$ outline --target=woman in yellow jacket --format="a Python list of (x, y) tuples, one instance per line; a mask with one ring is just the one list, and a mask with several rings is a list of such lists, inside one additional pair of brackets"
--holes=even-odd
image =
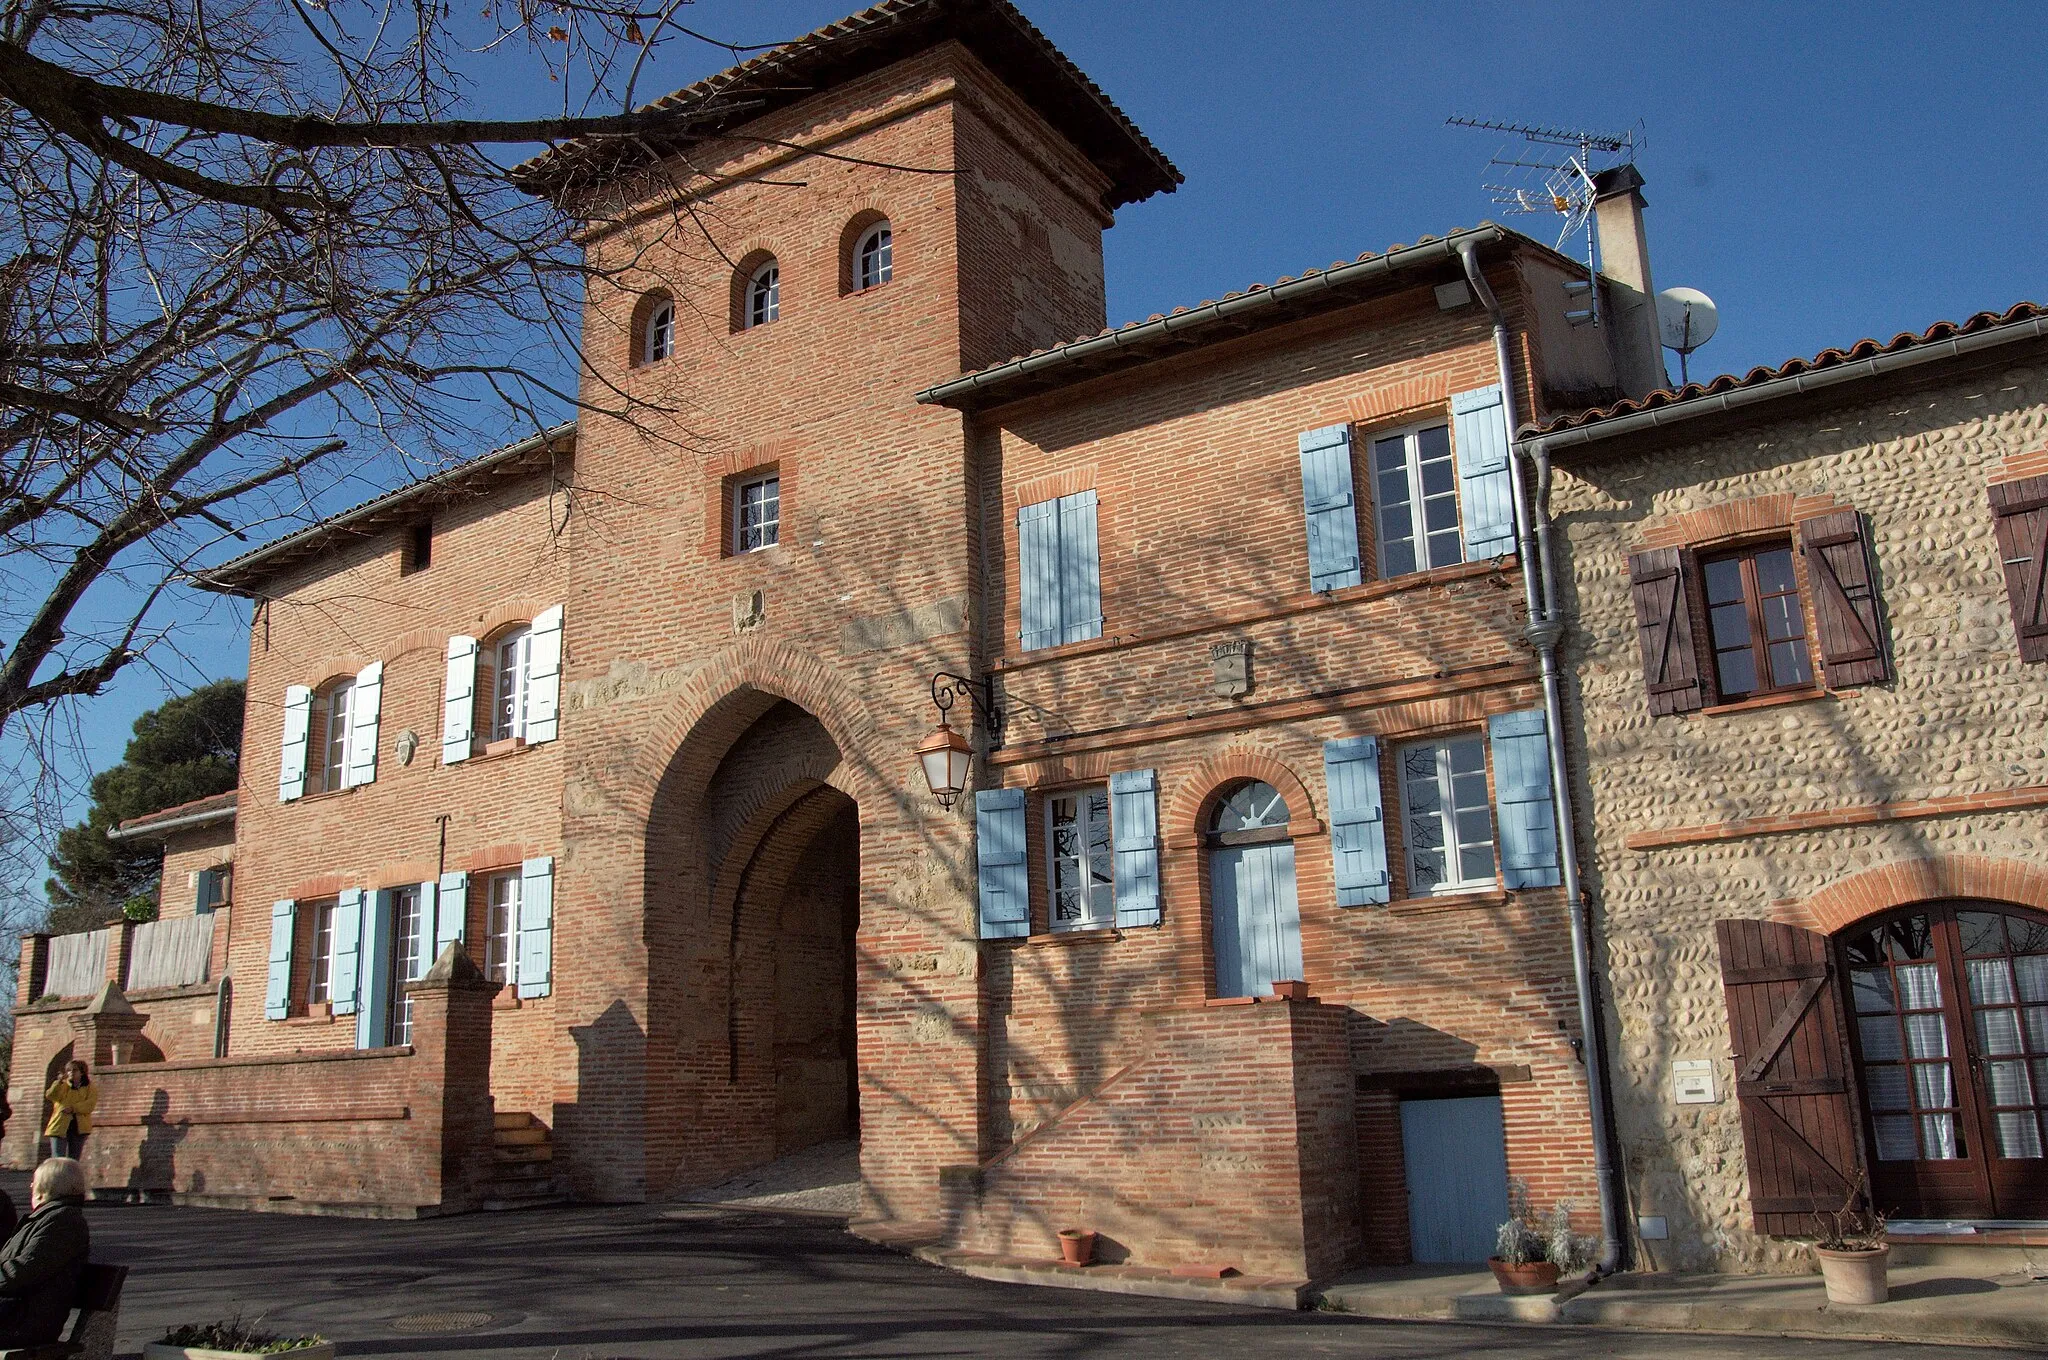
[(91, 1129), (91, 1117), (97, 1102), (97, 1089), (91, 1084), (87, 1064), (75, 1060), (67, 1064), (63, 1075), (48, 1088), (46, 1098), (53, 1110), (45, 1129), (51, 1156), (78, 1159), (85, 1139)]

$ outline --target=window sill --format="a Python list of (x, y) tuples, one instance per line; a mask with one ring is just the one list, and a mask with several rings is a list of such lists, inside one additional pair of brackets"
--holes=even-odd
[[(1514, 896), (1506, 890), (1494, 887), (1461, 892), (1393, 900), (1381, 909), (1403, 915), (1416, 915), (1447, 911), (1506, 907)], [(1371, 911), (1372, 907), (1346, 909)]]
[(1026, 937), (989, 941), (993, 943), (1017, 947), (1039, 947), (1053, 945), (1061, 946), (1088, 943), (1105, 943), (1123, 938), (1123, 932), (1117, 927), (1106, 925), (1095, 927), (1076, 928), (1033, 934)]
[(524, 737), (486, 743), (473, 749), (470, 760), (458, 764), (472, 764), (509, 758), (534, 748)]
[(336, 789), (302, 794), (299, 798), (291, 801), (301, 804), (344, 797), (367, 785), (357, 784)]
[(311, 1003), (305, 1012), (288, 1016), (281, 1022), (287, 1026), (332, 1025), (336, 1020), (329, 1003)]
[(1785, 705), (1835, 698), (1834, 692), (1824, 688), (1817, 687), (1790, 691), (1773, 693), (1729, 703), (1704, 707), (1698, 711), (1701, 717), (1713, 717), (1772, 708)]

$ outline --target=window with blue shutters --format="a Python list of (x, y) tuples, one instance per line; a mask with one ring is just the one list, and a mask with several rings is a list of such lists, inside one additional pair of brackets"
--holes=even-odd
[(1053, 931), (1106, 927), (1117, 917), (1114, 878), (1114, 851), (1111, 838), (1110, 791), (1101, 786), (1056, 791), (1045, 796), (1048, 906), (1048, 924)]
[(1100, 637), (1103, 621), (1100, 593), (1097, 496), (1093, 489), (1018, 509), (1018, 552), (1020, 575), (1020, 638), (1022, 649), (1029, 650)]
[(1460, 526), (1459, 485), (1453, 459), (1449, 426), (1438, 423), (1376, 434), (1372, 442), (1372, 464), (1379, 577), (1384, 579), (1456, 564), (1465, 560)]
[(1325, 742), (1324, 753), (1337, 905), (1349, 907), (1388, 903), (1391, 897), (1377, 739), (1369, 734)]
[(1299, 434), (1298, 441), (1302, 478), (1311, 588), (1320, 592), (1361, 584), (1362, 578), (1352, 462), (1352, 431), (1349, 425), (1335, 425)]
[(1488, 805), (1485, 744), (1477, 735), (1405, 745), (1399, 752), (1403, 814), (1402, 830), (1406, 853), (1410, 896), (1418, 897), (1480, 890), (1496, 885), (1493, 825)]
[(979, 790), (976, 794), (976, 841), (980, 936), (985, 939), (1026, 937), (1030, 934), (1029, 916), (1025, 795), (1022, 789)]
[(1497, 385), (1453, 394), (1451, 401), (1454, 422), (1465, 559), (1479, 562), (1513, 553), (1516, 548), (1516, 516), (1509, 465), (1510, 440), (1501, 388)]
[(1498, 814), (1502, 881), (1507, 888), (1553, 887), (1561, 883), (1560, 861), (1545, 715), (1541, 709), (1494, 716), (1489, 721)]

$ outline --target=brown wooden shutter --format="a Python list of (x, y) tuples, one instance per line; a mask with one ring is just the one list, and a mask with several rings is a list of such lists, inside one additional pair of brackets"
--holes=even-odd
[(1641, 654), (1651, 714), (1660, 715), (1697, 710), (1705, 704), (1698, 656), (1693, 637), (1686, 565), (1679, 548), (1660, 548), (1638, 552), (1629, 558), (1631, 591), (1635, 607)]
[(1863, 518), (1855, 510), (1843, 510), (1801, 521), (1799, 530), (1819, 633), (1820, 653), (1830, 689), (1884, 681), (1889, 673), (1884, 643), (1881, 611)]
[(1861, 1194), (1865, 1185), (1860, 1127), (1848, 1080), (1850, 1058), (1839, 988), (1834, 983), (1828, 940), (1818, 933), (1771, 921), (1723, 920), (1716, 927), (1737, 1078), (1736, 1093), (1743, 1131), (1755, 1231), (1772, 1236), (1808, 1235), (1816, 1229), (1812, 1214), (1840, 1210), (1853, 1192)]
[(2048, 477), (2036, 477), (1991, 485), (1989, 491), (1995, 530), (2022, 662), (2048, 661)]

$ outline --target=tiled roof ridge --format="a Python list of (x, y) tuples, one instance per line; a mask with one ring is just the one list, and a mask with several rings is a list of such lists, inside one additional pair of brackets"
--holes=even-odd
[(1734, 391), (1887, 354), (1892, 354), (2021, 321), (2048, 316), (2048, 306), (2021, 300), (2002, 312), (1980, 311), (1959, 322), (1939, 320), (1920, 332), (1900, 331), (1889, 342), (1866, 336), (1845, 348), (1830, 346), (1809, 359), (1794, 357), (1773, 368), (1759, 365), (1740, 375), (1726, 374), (1674, 388), (1661, 388), (1638, 398), (1627, 398), (1609, 405), (1562, 414), (1539, 426), (1524, 427), (1523, 434), (1550, 434)]
[(206, 812), (237, 807), (238, 790), (229, 791), (206, 796), (127, 819), (117, 824), (117, 830), (126, 832), (144, 829), (159, 822), (173, 820)]

